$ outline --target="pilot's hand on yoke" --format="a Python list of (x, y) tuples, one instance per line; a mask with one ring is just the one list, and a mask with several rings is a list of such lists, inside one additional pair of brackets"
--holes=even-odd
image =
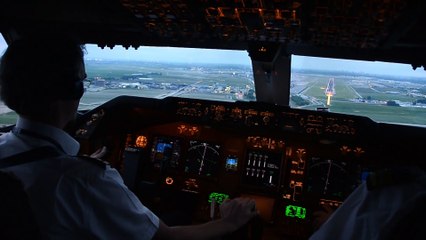
[(255, 201), (251, 199), (247, 198), (237, 198), (230, 200), (226, 200), (221, 204), (220, 208), (221, 218), (228, 223), (233, 226), (236, 230), (238, 229), (250, 221), (254, 217), (258, 214), (256, 207)]

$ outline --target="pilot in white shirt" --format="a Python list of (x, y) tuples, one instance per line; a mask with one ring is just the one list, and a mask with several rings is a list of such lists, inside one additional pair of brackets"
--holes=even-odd
[(343, 239), (347, 240), (351, 239), (356, 240), (391, 239), (423, 239), (426, 235), (426, 218), (424, 215), (426, 212), (426, 172), (420, 168), (411, 166), (401, 166), (394, 169), (387, 169), (379, 172), (381, 176), (377, 176), (374, 181), (369, 182), (365, 182), (358, 187), (331, 216), (310, 238), (310, 240)]
[(0, 157), (2, 158), (39, 147), (51, 146), (64, 154), (54, 158), (44, 159), (5, 169), (14, 173), (23, 182), (36, 218), (42, 233), (46, 233), (43, 239), (78, 239), (85, 238), (108, 239), (152, 239), (159, 226), (159, 219), (137, 199), (135, 195), (125, 186), (121, 177), (117, 171), (101, 161), (71, 157), (77, 155), (79, 148), (79, 144), (63, 130), (44, 124), (30, 121), (21, 117), (18, 121), (14, 131), (0, 136)]
[[(220, 219), (197, 225), (169, 227), (143, 205), (124, 184), (118, 172), (102, 162), (88, 158), (84, 159), (73, 157), (79, 150), (79, 144), (62, 129), (74, 119), (84, 90), (83, 81), (86, 77), (83, 48), (77, 40), (66, 34), (55, 32), (26, 36), (12, 42), (0, 60), (0, 98), (11, 109), (16, 111), (20, 117), (14, 130), (0, 137), (0, 161), (14, 154), (45, 146), (50, 146), (61, 154), (57, 157), (48, 157), (40, 160), (9, 167), (5, 169), (14, 173), (24, 185), (32, 209), (44, 239), (150, 239), (154, 236), (159, 239), (212, 239), (221, 237), (236, 231), (258, 214), (253, 199), (238, 198), (224, 202), (220, 207), (221, 215)], [(96, 154), (102, 156), (102, 151)]]

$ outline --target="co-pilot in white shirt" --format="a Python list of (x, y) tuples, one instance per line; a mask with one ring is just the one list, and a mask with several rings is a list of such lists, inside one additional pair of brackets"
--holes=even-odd
[[(91, 162), (71, 157), (58, 157), (53, 159), (46, 159), (8, 168), (7, 170), (13, 172), (23, 182), (36, 218), (43, 235), (43, 239), (151, 239), (159, 227), (159, 219), (139, 201), (137, 197), (125, 186), (121, 177), (116, 170), (108, 166), (100, 166)], [(52, 146), (70, 156), (77, 155), (80, 146), (74, 139), (61, 129), (19, 118), (15, 129), (25, 129), (37, 134), (31, 135), (10, 132), (0, 136), (0, 159), (41, 146)]]
[(366, 182), (359, 186), (344, 202), (320, 229), (311, 236), (309, 240), (326, 240), (330, 239), (359, 240), (406, 239), (425, 239), (426, 218), (424, 217), (426, 206), (426, 173), (422, 169), (415, 167), (403, 167), (399, 170), (406, 172), (406, 180), (387, 186), (380, 187), (376, 189), (368, 190)]

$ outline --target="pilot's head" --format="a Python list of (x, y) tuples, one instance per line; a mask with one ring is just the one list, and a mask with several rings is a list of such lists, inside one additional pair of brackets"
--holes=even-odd
[(83, 82), (86, 76), (83, 57), (84, 55), (84, 47), (77, 41), (69, 36), (63, 34), (52, 36), (30, 36), (22, 38), (11, 43), (0, 60), (0, 96), (2, 101), (10, 108), (14, 110), (19, 114), (36, 120), (44, 118), (51, 115), (58, 103), (68, 106), (76, 111), (80, 99), (84, 91)]

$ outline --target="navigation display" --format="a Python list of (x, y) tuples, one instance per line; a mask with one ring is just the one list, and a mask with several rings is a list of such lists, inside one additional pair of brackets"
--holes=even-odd
[(360, 183), (360, 173), (356, 172), (359, 167), (352, 165), (347, 162), (342, 160), (326, 159), (318, 157), (312, 157), (309, 161), (307, 184), (307, 192), (319, 196), (325, 197), (331, 199), (344, 200)]
[(219, 164), (218, 163), (220, 159), (220, 153), (219, 155), (220, 146), (218, 145), (205, 142), (197, 141), (190, 141), (189, 144), (190, 146), (187, 152), (187, 158), (185, 164), (185, 172), (202, 176), (216, 176), (218, 169)]
[(171, 139), (163, 137), (157, 137), (154, 141), (152, 146), (151, 153), (151, 161), (155, 168), (166, 168), (168, 167), (175, 168), (179, 166), (179, 161), (181, 153), (180, 141), (176, 139)]

